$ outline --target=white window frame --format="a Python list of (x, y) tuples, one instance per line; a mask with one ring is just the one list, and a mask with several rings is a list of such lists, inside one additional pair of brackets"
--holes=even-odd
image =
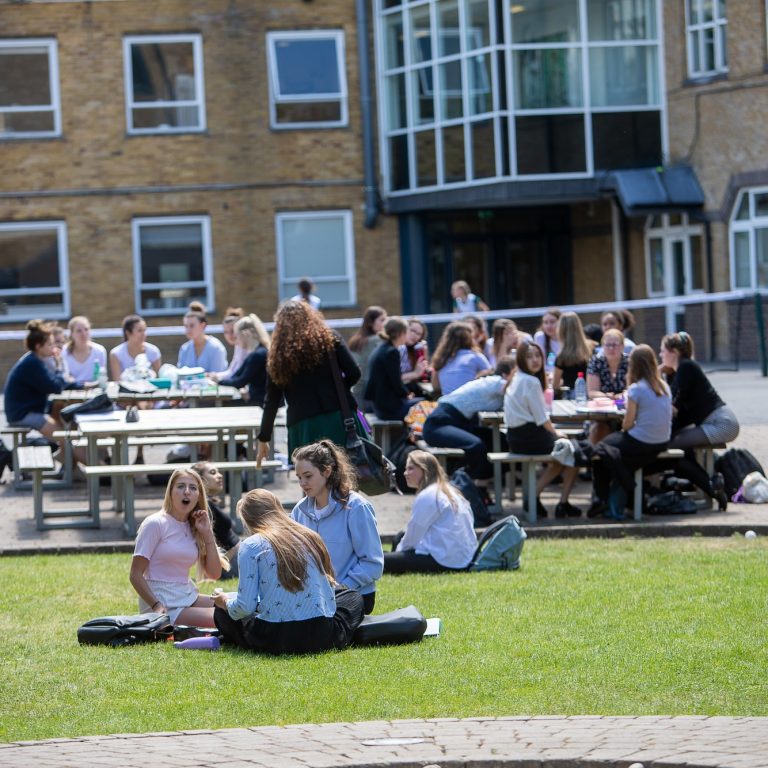
[(685, 278), (684, 295), (702, 293), (706, 292), (704, 287), (695, 289), (691, 284), (691, 278), (693, 274), (691, 241), (693, 237), (703, 238), (704, 232), (703, 226), (699, 224), (691, 224), (687, 214), (681, 214), (681, 224), (670, 224), (670, 214), (661, 214), (662, 225), (657, 227), (651, 226), (652, 217), (648, 218), (645, 229), (645, 255), (647, 296), (652, 297), (670, 296), (667, 284), (662, 291), (653, 290), (651, 255), (650, 243), (651, 239), (660, 239), (662, 243), (665, 265), (665, 275), (668, 274), (671, 263), (671, 246), (673, 242), (684, 241), (684, 266)]
[(300, 219), (341, 219), (344, 229), (346, 275), (328, 275), (315, 272), (310, 277), (320, 293), (324, 283), (346, 280), (349, 284), (349, 300), (344, 302), (331, 302), (323, 299), (323, 306), (328, 307), (350, 307), (357, 304), (356, 287), (355, 253), (352, 210), (322, 210), (320, 211), (297, 211), (279, 212), (275, 214), (276, 250), (278, 281), (278, 302), (294, 293), (297, 280), (295, 276), (290, 277), (286, 275), (284, 263), (285, 247), (282, 225), (284, 221)]
[(61, 136), (61, 114), (59, 80), (58, 57), (57, 41), (49, 38), (28, 38), (16, 40), (0, 40), (0, 49), (7, 50), (44, 47), (48, 50), (49, 84), (51, 100), (49, 104), (41, 105), (0, 107), (0, 117), (5, 114), (17, 114), (27, 112), (38, 112), (49, 111), (53, 112), (54, 126), (51, 131), (28, 131), (9, 133), (0, 133), (0, 140), (9, 140), (31, 138), (53, 138)]
[[(345, 127), (349, 124), (348, 103), (348, 92), (345, 61), (345, 36), (343, 30), (293, 30), (267, 33), (268, 78), (270, 103), (270, 127), (275, 130), (291, 130)], [(335, 42), (339, 85), (339, 93), (315, 93), (303, 95), (284, 95), (280, 93), (279, 75), (275, 50), (275, 44), (281, 41), (299, 41), (329, 39)], [(338, 101), (340, 106), (340, 120), (300, 122), (277, 122), (277, 107), (281, 104), (297, 104)]]
[[(741, 290), (745, 289), (758, 290), (757, 269), (757, 253), (755, 235), (755, 229), (768, 229), (768, 216), (755, 216), (754, 195), (768, 195), (768, 187), (743, 188), (736, 197), (729, 222), (729, 251), (730, 283), (732, 290)], [(735, 235), (740, 232), (747, 233), (749, 240), (749, 254), (750, 282), (749, 286), (736, 286), (736, 254)], [(749, 197), (749, 218), (745, 220), (736, 219), (737, 212), (745, 195)]]
[(159, 308), (147, 308), (142, 305), (142, 291), (167, 288), (171, 284), (166, 282), (150, 283), (142, 281), (141, 266), (141, 248), (140, 231), (142, 227), (199, 224), (201, 229), (204, 280), (200, 281), (173, 281), (173, 287), (179, 289), (197, 289), (204, 287), (205, 293), (204, 304), (209, 312), (215, 311), (215, 299), (213, 261), (211, 238), (210, 217), (206, 215), (186, 216), (137, 217), (132, 220), (132, 246), (134, 277), (135, 303), (136, 312), (148, 316), (179, 315), (179, 307)]
[[(166, 35), (132, 35), (123, 38), (124, 85), (125, 93), (126, 127), (128, 135), (146, 135), (200, 133), (207, 130), (206, 114), (203, 53), (202, 38), (200, 34), (170, 34)], [(193, 47), (193, 54), (195, 74), (195, 97), (191, 100), (186, 100), (143, 102), (135, 102), (133, 96), (133, 81), (131, 47), (136, 44), (162, 44), (165, 43), (191, 43)], [(199, 121), (198, 126), (157, 126), (149, 128), (134, 128), (134, 109), (182, 108), (194, 107), (198, 109)]]
[(0, 322), (15, 323), (36, 316), (43, 316), (49, 319), (68, 319), (71, 314), (71, 306), (68, 264), (67, 231), (66, 222), (54, 220), (50, 221), (18, 222), (0, 222), (0, 232), (16, 231), (21, 232), (55, 231), (57, 235), (58, 259), (60, 282), (59, 288), (47, 287), (36, 288), (26, 287), (15, 289), (0, 289), (0, 302), (4, 301), (5, 297), (12, 297), (21, 294), (28, 295), (43, 295), (55, 293), (60, 293), (62, 298), (62, 309), (58, 311), (52, 310), (50, 305), (25, 305), (21, 311), (11, 311), (7, 314), (0, 314)]
[[(713, 21), (693, 23), (692, 6), (698, 7), (700, 19), (703, 15), (704, 0), (685, 0), (686, 42), (688, 74), (691, 79), (699, 79), (711, 77), (728, 72), (727, 55), (727, 13), (721, 13), (722, 0), (713, 0), (715, 9)], [(704, 59), (704, 42), (706, 34), (711, 32), (713, 36), (715, 60), (713, 69), (694, 69), (694, 58), (692, 46), (696, 44), (699, 62), (703, 67)]]

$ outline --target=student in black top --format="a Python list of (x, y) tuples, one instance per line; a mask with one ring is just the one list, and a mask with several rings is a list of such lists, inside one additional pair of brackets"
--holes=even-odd
[(284, 395), (287, 406), (288, 452), (290, 456), (296, 448), (327, 438), (338, 444), (345, 445), (346, 435), (330, 359), (334, 356), (341, 373), (347, 401), (353, 414), (358, 407), (349, 389), (360, 379), (360, 371), (344, 341), (326, 325), (321, 314), (306, 303), (291, 300), (284, 303), (277, 312), (267, 363), (267, 388), (260, 434), (257, 465), (269, 455), (269, 444), (277, 411)]
[(231, 377), (219, 379), (219, 384), (226, 386), (231, 386), (239, 388), (248, 387), (248, 405), (263, 406), (266, 392), (267, 371), (266, 371), (268, 351), (270, 346), (269, 336), (260, 319), (254, 314), (250, 314), (236, 321), (234, 331), (237, 342), (246, 352), (246, 356), (242, 364)]
[(587, 366), (595, 349), (596, 344), (586, 337), (582, 324), (577, 314), (573, 312), (565, 312), (559, 317), (557, 333), (561, 348), (556, 358), (553, 379), (553, 388), (556, 392), (563, 386), (573, 391), (579, 373), (586, 375)]
[(408, 326), (402, 318), (392, 317), (386, 321), (383, 331), (379, 334), (384, 341), (375, 350), (369, 362), (369, 376), (363, 399), (372, 402), (374, 414), (380, 419), (391, 420), (400, 420), (404, 418), (411, 406), (424, 398), (415, 398), (403, 384), (400, 368), (400, 357), (399, 346), (404, 345)]
[(663, 336), (660, 351), (663, 371), (671, 380), (673, 412), (672, 437), (668, 447), (686, 450), (686, 457), (676, 465), (677, 474), (688, 479), (717, 501), (721, 512), (727, 508), (727, 502), (722, 475), (708, 476), (703, 467), (696, 462), (693, 448), (734, 441), (739, 433), (739, 423), (734, 413), (722, 400), (694, 358), (694, 345), (691, 336), (684, 331)]
[(204, 484), (209, 508), (211, 515), (213, 532), (216, 543), (222, 553), (226, 555), (230, 565), (229, 571), (222, 570), (220, 581), (238, 577), (238, 563), (237, 556), (239, 549), (240, 539), (234, 529), (232, 520), (221, 507), (224, 495), (224, 477), (213, 462), (200, 461), (192, 467), (199, 474)]

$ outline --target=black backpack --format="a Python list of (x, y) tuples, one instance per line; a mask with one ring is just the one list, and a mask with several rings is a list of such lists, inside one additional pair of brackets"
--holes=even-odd
[(725, 492), (729, 498), (736, 494), (748, 474), (755, 471), (765, 474), (762, 466), (752, 453), (745, 449), (731, 448), (718, 457), (715, 462), (715, 470), (723, 475), (725, 483)]
[(458, 469), (450, 476), (450, 483), (469, 501), (473, 514), (475, 527), (482, 527), (491, 524), (491, 518), (486, 505), (479, 490), (472, 479), (464, 469)]
[(161, 613), (147, 613), (129, 616), (112, 616), (96, 618), (87, 622), (77, 629), (78, 642), (82, 644), (107, 645), (115, 647), (166, 640), (173, 636), (173, 626), (167, 614)]

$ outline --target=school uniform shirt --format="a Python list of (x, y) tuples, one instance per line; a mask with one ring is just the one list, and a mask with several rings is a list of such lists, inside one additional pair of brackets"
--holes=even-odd
[(333, 587), (312, 556), (307, 552), (307, 572), (303, 587), (297, 592), (291, 592), (284, 588), (277, 577), (277, 560), (271, 543), (260, 534), (254, 534), (241, 542), (238, 552), (239, 585), (236, 597), (227, 601), (227, 612), (231, 618), (237, 620), (252, 616), (268, 622), (300, 621), (318, 617), (333, 617), (336, 610), (336, 604)]
[[(121, 372), (136, 365), (135, 359), (128, 351), (128, 347), (127, 342), (124, 342), (111, 350), (110, 355), (114, 355), (120, 364)], [(150, 365), (161, 358), (161, 352), (157, 346), (145, 341), (143, 352), (139, 354), (145, 354)]]
[(178, 367), (201, 367), (207, 372), (215, 372), (227, 368), (227, 354), (223, 343), (214, 337), (208, 337), (204, 347), (199, 357), (196, 353), (194, 343), (191, 339), (181, 345), (178, 357)]
[(415, 550), (416, 554), (431, 555), (442, 567), (460, 569), (469, 565), (477, 546), (473, 516), (469, 502), (457, 492), (456, 497), (456, 510), (452, 507), (449, 499), (435, 482), (418, 493), (415, 498), (411, 517), (406, 527), (405, 533), (398, 545), (397, 551)]
[(473, 380), (466, 383), (449, 394), (441, 396), (437, 404), (447, 404), (459, 411), (465, 418), (472, 419), (479, 411), (499, 411), (502, 407), (506, 382), (500, 375), (490, 375)]
[(329, 551), (337, 582), (364, 595), (376, 592), (376, 581), (382, 576), (384, 558), (373, 507), (362, 495), (352, 491), (346, 503), (329, 494), (329, 505), (317, 511), (314, 500), (306, 497), (295, 506), (291, 514), (292, 518), (320, 535)]
[(224, 386), (232, 386), (238, 389), (248, 385), (249, 393), (249, 405), (263, 406), (266, 393), (267, 373), (267, 348), (260, 346), (248, 354), (241, 366), (232, 377), (219, 379), (219, 383)]
[(449, 394), (464, 384), (476, 378), (479, 373), (490, 368), (490, 364), (484, 355), (471, 349), (460, 349), (437, 373), (440, 386), (440, 390), (443, 395)]
[(403, 407), (402, 402), (409, 394), (402, 380), (400, 369), (400, 355), (398, 349), (388, 342), (384, 342), (378, 346), (369, 360), (368, 369), (369, 376), (363, 396), (367, 400), (373, 403), (378, 412), (389, 415), (395, 420)]
[(664, 387), (665, 393), (660, 396), (653, 391), (647, 381), (641, 380), (630, 385), (627, 394), (628, 398), (637, 404), (637, 414), (635, 424), (628, 430), (628, 434), (635, 439), (648, 444), (659, 444), (669, 441), (671, 433), (672, 409), (672, 401), (669, 389), (665, 382)]
[(469, 293), (465, 299), (458, 298), (454, 298), (453, 301), (454, 310), (459, 313), (465, 314), (466, 313), (474, 313), (478, 311), (478, 303), (483, 300), (474, 293)]
[(99, 364), (100, 370), (107, 371), (106, 350), (104, 346), (91, 342), (90, 351), (88, 357), (82, 362), (78, 361), (66, 346), (61, 354), (69, 373), (75, 380), (83, 382), (95, 380), (94, 367), (97, 362)]
[(536, 377), (518, 370), (515, 374), (505, 394), (504, 401), (505, 422), (508, 428), (516, 428), (532, 422), (541, 427), (550, 419), (546, 410), (543, 392), (540, 381)]
[(41, 359), (34, 353), (27, 351), (15, 364), (9, 373), (5, 384), (4, 403), (7, 421), (11, 424), (22, 420), (30, 413), (45, 413), (48, 395), (57, 394), (72, 384), (67, 382), (61, 374), (52, 374)]

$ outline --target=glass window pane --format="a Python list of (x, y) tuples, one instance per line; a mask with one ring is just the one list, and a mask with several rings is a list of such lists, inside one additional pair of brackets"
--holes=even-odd
[(135, 43), (131, 45), (131, 57), (133, 84), (133, 99), (137, 102), (191, 100), (195, 99), (195, 80), (194, 47), (191, 42), (163, 42), (151, 43)]
[(736, 220), (744, 220), (749, 219), (750, 215), (749, 208), (750, 195), (747, 191), (740, 194), (739, 200), (737, 203), (737, 207)]
[(672, 291), (673, 295), (684, 295), (686, 290), (685, 279), (685, 254), (684, 241), (676, 240), (671, 243), (672, 253), (672, 260), (673, 282)]
[(691, 61), (691, 69), (692, 73), (697, 73), (701, 71), (701, 65), (699, 49), (699, 36), (697, 32), (691, 32), (688, 37), (689, 50), (689, 54)]
[(133, 128), (138, 129), (160, 128), (159, 129), (171, 128), (194, 127), (199, 125), (199, 109), (195, 106), (178, 107), (134, 108), (132, 112)]
[(195, 223), (190, 224), (144, 225), (139, 227), (141, 279), (142, 283), (173, 282), (181, 282), (182, 278), (189, 281), (201, 281), (205, 280), (203, 257), (203, 244), (202, 225)]
[(406, 135), (393, 136), (389, 140), (389, 160), (390, 182), (393, 190), (400, 190), (410, 188), (409, 172), (409, 161), (408, 138)]
[(595, 41), (606, 40), (630, 40), (651, 39), (657, 37), (656, 22), (656, 8), (654, 0), (636, 0), (630, 3), (623, 0), (588, 0), (588, 30), (589, 40)]
[(441, 81), (441, 119), (448, 119), (463, 117), (462, 86), (462, 80), (461, 63), (458, 59), (449, 63), (439, 65)]
[(493, 107), (491, 88), (491, 64), (490, 57), (486, 55), (478, 55), (467, 58), (467, 64), (469, 79), (469, 99), (470, 115), (476, 115), (491, 111)]
[[(339, 280), (327, 280), (319, 278), (313, 272), (313, 278), (316, 288), (315, 292), (326, 306), (337, 304), (349, 303), (352, 299), (350, 290), (351, 286), (349, 279)], [(287, 298), (296, 294), (296, 281), (286, 281), (282, 287), (281, 298)]]
[(768, 228), (759, 228), (755, 230), (756, 254), (757, 288), (764, 288), (768, 287)]
[(437, 176), (435, 135), (433, 130), (418, 131), (414, 136), (416, 159), (417, 186), (431, 186), (437, 184)]
[(193, 301), (198, 301), (205, 305), (208, 300), (205, 284), (198, 287), (181, 288), (141, 289), (141, 307), (147, 309), (185, 309)]
[(493, 119), (470, 123), (473, 164), (473, 172), (474, 178), (487, 178), (496, 176), (495, 143)]
[(747, 288), (752, 287), (751, 282), (749, 233), (745, 232), (737, 232), (734, 236), (734, 270), (735, 268), (734, 283), (736, 288)]
[[(58, 254), (58, 235), (56, 230), (4, 230), (0, 228), (0, 290), (49, 287), (56, 288), (60, 287), (60, 279)], [(40, 297), (31, 297), (36, 304), (40, 301)], [(5, 297), (1, 300), (7, 302), (9, 298)]]
[(464, 181), (466, 177), (465, 165), (464, 132), (463, 125), (446, 127), (442, 131), (443, 169), (445, 183), (451, 183)]
[(0, 49), (0, 107), (49, 105), (51, 102), (48, 48), (45, 47), (32, 47), (26, 48), (16, 48)]
[(414, 80), (414, 85), (413, 89), (416, 99), (416, 103), (413, 110), (416, 124), (421, 124), (433, 122), (435, 117), (433, 77), (433, 69), (431, 66), (419, 69), (412, 72), (411, 76)]
[(290, 123), (309, 123), (340, 122), (342, 118), (341, 104), (338, 100), (333, 102), (307, 102), (297, 103), (283, 102), (275, 105), (276, 121), (281, 124)]
[(663, 293), (665, 289), (664, 280), (664, 265), (663, 240), (659, 238), (650, 238), (649, 243), (650, 273), (650, 289), (652, 293)]
[(595, 170), (652, 167), (662, 164), (661, 127), (660, 114), (654, 110), (649, 112), (593, 114), (593, 148)]
[(49, 110), (47, 111), (35, 112), (5, 113), (0, 115), (0, 136), (7, 134), (39, 132), (51, 132), (55, 130), (55, 117), (53, 111)]
[(690, 276), (691, 288), (694, 290), (704, 290), (704, 260), (702, 237), (694, 235), (690, 237)]
[(753, 195), (755, 206), (755, 217), (761, 217), (768, 216), (768, 192), (760, 192)]
[(591, 48), (589, 53), (591, 98), (593, 106), (630, 106), (659, 105), (659, 95), (658, 50), (656, 46), (629, 46), (625, 47)]
[(385, 79), (386, 86), (388, 113), (388, 129), (404, 128), (407, 124), (406, 103), (405, 74), (399, 74), (390, 76)]
[(700, 4), (701, 0), (686, 0), (689, 7), (689, 18), (691, 24), (698, 24), (702, 22), (701, 9)]
[(277, 66), (277, 76), (280, 96), (290, 96), (332, 94), (338, 95), (341, 91), (336, 42), (334, 38), (319, 39), (310, 38), (293, 40), (281, 39), (274, 41), (274, 49)]
[(343, 217), (322, 217), (294, 218), (282, 218), (283, 273), (285, 278), (295, 280), (307, 275), (321, 274), (337, 277), (345, 276), (347, 272), (345, 227)]
[(384, 66), (388, 69), (400, 67), (404, 66), (403, 29), (402, 14), (397, 13), (384, 18), (384, 26), (385, 44), (384, 48), (385, 62)]
[(518, 170), (520, 174), (541, 174), (582, 172), (586, 170), (584, 121), (583, 115), (543, 115), (516, 118), (516, 143)]
[(460, 54), (460, 36), (459, 25), (458, 4), (457, 0), (440, 0), (437, 7), (439, 56), (442, 57)]
[(490, 25), (488, 11), (488, 0), (468, 0), (466, 8), (467, 28), (465, 43), (467, 50), (487, 46), (491, 44), (490, 35)]
[(580, 52), (576, 49), (543, 49), (519, 51), (515, 52), (513, 57), (516, 79), (515, 103), (518, 109), (541, 109), (583, 106), (581, 63)]
[(411, 24), (412, 56), (412, 63), (429, 62), (432, 58), (431, 27), (430, 22), (429, 6), (420, 6), (412, 10), (410, 14)]
[(573, 41), (581, 38), (579, 19), (578, 0), (550, 0), (546, 2), (537, 2), (515, 3), (511, 6), (513, 43), (545, 43)]

